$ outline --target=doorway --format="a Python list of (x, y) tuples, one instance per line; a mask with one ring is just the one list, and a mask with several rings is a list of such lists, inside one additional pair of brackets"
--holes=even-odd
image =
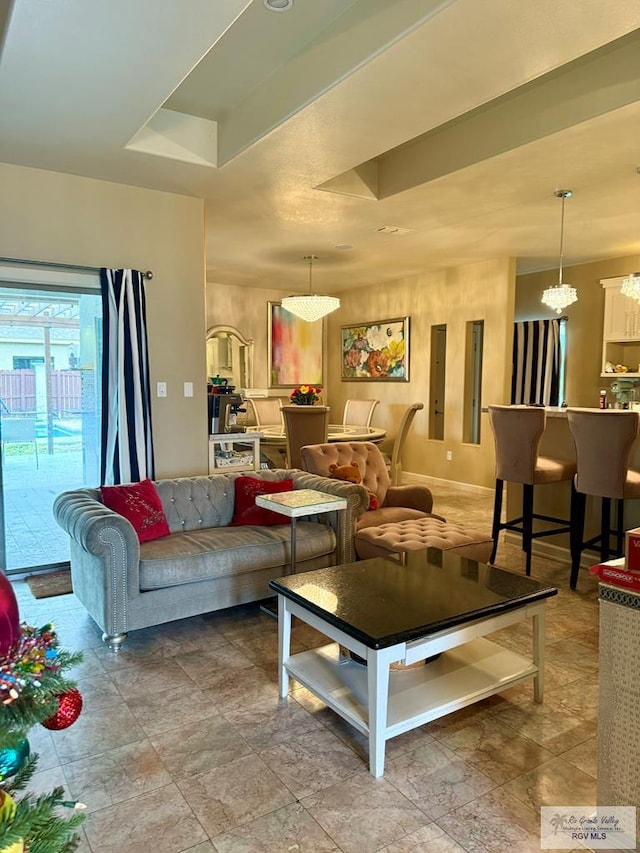
[(67, 563), (69, 559), (69, 538), (53, 519), (52, 506), (56, 495), (65, 490), (99, 483), (101, 396), (100, 378), (102, 305), (96, 276), (95, 287), (83, 291), (77, 288), (0, 285), (0, 525), (0, 568), (10, 576)]

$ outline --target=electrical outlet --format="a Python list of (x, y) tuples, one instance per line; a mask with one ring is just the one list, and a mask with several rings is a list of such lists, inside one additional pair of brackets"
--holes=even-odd
[(446, 453), (446, 460), (448, 461), (452, 461), (452, 451), (450, 450), (449, 449)]
[(167, 398), (167, 382), (157, 382), (157, 397), (162, 397)]

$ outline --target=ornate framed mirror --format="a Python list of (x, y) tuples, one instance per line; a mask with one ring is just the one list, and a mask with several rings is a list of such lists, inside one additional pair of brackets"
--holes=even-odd
[(229, 385), (235, 386), (236, 390), (244, 389), (253, 387), (253, 340), (245, 338), (234, 326), (218, 325), (208, 328), (206, 339), (207, 377), (219, 377), (227, 379)]

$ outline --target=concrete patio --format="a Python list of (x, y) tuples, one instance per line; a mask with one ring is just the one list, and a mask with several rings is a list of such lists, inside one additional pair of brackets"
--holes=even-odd
[(8, 445), (3, 456), (4, 526), (6, 545), (6, 569), (8, 573), (69, 560), (68, 537), (53, 519), (51, 509), (55, 496), (63, 490), (80, 487), (83, 483), (83, 451), (79, 438), (54, 438), (53, 453), (47, 453), (47, 440), (38, 440), (38, 462), (37, 466), (34, 444)]

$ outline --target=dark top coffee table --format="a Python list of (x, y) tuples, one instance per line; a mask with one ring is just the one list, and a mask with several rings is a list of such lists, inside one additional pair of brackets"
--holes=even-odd
[[(385, 740), (505, 689), (528, 678), (534, 678), (534, 699), (542, 702), (546, 600), (557, 593), (557, 589), (526, 577), (433, 548), (409, 553), (406, 566), (386, 557), (333, 567), (272, 580), (269, 585), (278, 595), (279, 623), (279, 673), (280, 697), (287, 698), (289, 675), (296, 679), (369, 738), (370, 772), (377, 777), (383, 775)], [(531, 617), (533, 621), (533, 655), (530, 660), (484, 638), (488, 634)], [(316, 628), (335, 642), (290, 656), (291, 615)], [(393, 662), (408, 665), (439, 655), (421, 667), (390, 672)], [(344, 653), (345, 648), (366, 662), (365, 666)]]

